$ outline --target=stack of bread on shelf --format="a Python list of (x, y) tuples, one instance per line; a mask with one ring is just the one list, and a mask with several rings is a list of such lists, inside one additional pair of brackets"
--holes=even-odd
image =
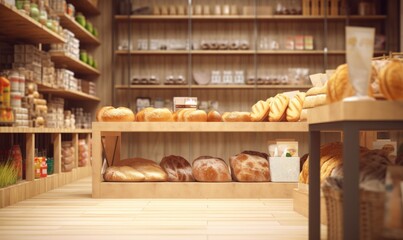
[(119, 161), (105, 169), (103, 176), (105, 181), (120, 182), (166, 181), (173, 182), (191, 182), (195, 181), (202, 182), (229, 182), (233, 181), (246, 182), (266, 182), (271, 181), (269, 164), (268, 159), (268, 155), (264, 153), (253, 151), (244, 151), (229, 158), (229, 164), (220, 157), (206, 156), (197, 157), (191, 164), (184, 158), (180, 156), (171, 155), (163, 157), (159, 164), (155, 161), (141, 158), (132, 158)]

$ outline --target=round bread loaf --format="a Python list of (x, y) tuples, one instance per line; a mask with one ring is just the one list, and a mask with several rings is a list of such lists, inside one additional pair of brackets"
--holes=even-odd
[(114, 166), (128, 166), (133, 168), (144, 175), (144, 181), (167, 181), (168, 177), (167, 173), (161, 168), (158, 164), (151, 160), (140, 158), (129, 158), (131, 159), (126, 159), (115, 162)]
[(127, 166), (111, 166), (106, 169), (106, 170), (103, 176), (105, 181), (129, 182), (145, 181), (145, 176), (140, 172), (131, 167)]
[(226, 122), (251, 122), (251, 116), (250, 112), (225, 112), (222, 116), (223, 121)]
[(380, 74), (379, 85), (381, 93), (389, 100), (403, 100), (403, 63), (398, 60), (393, 59), (384, 67), (382, 69)]
[(184, 113), (184, 117), (186, 122), (207, 122), (207, 113), (205, 111), (201, 110), (194, 110), (192, 111), (188, 111)]
[(277, 94), (272, 101), (271, 105), (270, 106), (269, 116), (268, 118), (270, 122), (278, 122), (282, 121), (286, 119), (286, 110), (288, 106), (289, 101), (289, 97), (283, 94)]
[(299, 120), (305, 98), (305, 93), (301, 92), (298, 92), (289, 102), (289, 103), (288, 107), (286, 111), (286, 117), (287, 121), (292, 122), (300, 121)]
[(102, 122), (102, 116), (104, 112), (105, 111), (110, 109), (114, 109), (114, 107), (110, 106), (107, 106), (103, 107), (97, 110), (96, 115), (96, 120), (100, 122)]
[(150, 122), (173, 122), (173, 117), (172, 113), (169, 109), (165, 108), (159, 108), (149, 111), (145, 111), (144, 116), (145, 121)]
[(170, 155), (171, 156), (166, 156), (161, 160), (160, 165), (163, 170), (168, 174), (168, 181), (179, 182), (193, 181), (195, 180), (192, 174), (192, 168), (189, 162), (184, 158), (180, 156)]
[(263, 153), (256, 152), (250, 151), (245, 151), (235, 156), (230, 157), (230, 164), (232, 176), (234, 180), (242, 182), (255, 182), (270, 181), (270, 172), (268, 159), (268, 155)]
[(194, 177), (197, 181), (204, 182), (226, 182), (231, 181), (231, 176), (230, 171), (228, 166), (224, 160), (220, 158), (208, 156), (201, 156), (193, 161), (192, 168), (192, 172)]
[(184, 122), (185, 120), (185, 114), (188, 114), (186, 113), (191, 112), (195, 110), (194, 108), (183, 108), (185, 109), (181, 109), (177, 111), (177, 121), (180, 122)]
[(136, 121), (140, 122), (144, 122), (145, 120), (145, 112), (148, 112), (154, 110), (154, 108), (152, 107), (146, 107), (148, 108), (144, 108), (137, 113), (136, 116)]
[(101, 120), (104, 122), (131, 122), (135, 121), (135, 117), (134, 114), (131, 109), (129, 109), (125, 107), (119, 107), (117, 108), (108, 108), (103, 111), (101, 116)]
[(268, 118), (267, 117), (269, 113), (270, 107), (270, 103), (271, 102), (267, 101), (260, 100), (252, 106), (251, 113), (251, 120), (254, 122), (259, 122), (263, 121)]
[(212, 110), (208, 113), (207, 117), (207, 121), (210, 122), (221, 122), (223, 121), (222, 118), (221, 114), (218, 112), (214, 110)]

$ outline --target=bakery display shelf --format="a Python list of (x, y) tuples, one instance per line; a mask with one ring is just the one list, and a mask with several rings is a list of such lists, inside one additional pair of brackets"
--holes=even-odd
[(23, 13), (16, 9), (16, 7), (7, 4), (0, 0), (0, 35), (6, 36), (8, 40), (13, 40), (37, 44), (44, 43), (48, 44), (53, 43), (63, 43), (66, 41), (61, 36), (50, 30), (45, 26), (36, 21), (27, 15)]
[(197, 89), (266, 89), (295, 89), (306, 90), (312, 87), (312, 85), (189, 85), (165, 85), (159, 84), (161, 85), (115, 85), (116, 90), (117, 89), (125, 90), (146, 89), (190, 89), (188, 88)]
[(83, 27), (77, 22), (75, 20), (73, 17), (71, 17), (65, 13), (62, 13), (57, 16), (59, 16), (61, 25), (65, 28), (68, 29), (75, 34), (75, 37), (80, 40), (80, 43), (99, 45), (100, 43), (99, 39), (96, 37), (86, 29)]
[(20, 127), (0, 127), (0, 133), (90, 133), (93, 131), (90, 129), (75, 129), (55, 128), (46, 128)]
[(259, 133), (264, 132), (308, 132), (308, 126), (307, 122), (162, 122), (121, 122), (117, 124), (113, 122), (94, 122), (92, 126), (93, 132), (97, 131), (100, 132), (255, 132)]
[(67, 3), (70, 3), (74, 5), (76, 12), (81, 12), (85, 15), (99, 15), (100, 13), (98, 6), (94, 5), (94, 1), (86, 0), (67, 0)]
[(205, 182), (128, 182), (124, 183), (120, 182), (99, 182), (99, 191), (93, 191), (93, 197), (112, 198), (291, 198), (293, 189), (297, 186), (297, 183), (284, 183), (262, 182), (254, 182), (250, 183), (246, 182), (215, 182), (211, 183)]
[(314, 108), (308, 110), (308, 120), (309, 124), (313, 124), (333, 122), (348, 121), (402, 121), (403, 125), (403, 101), (359, 101), (355, 102), (339, 102)]
[(163, 54), (170, 55), (184, 55), (189, 54), (189, 51), (185, 50), (136, 50), (132, 51), (122, 50), (117, 50), (116, 49), (115, 54), (120, 55), (130, 55), (128, 54), (135, 55), (165, 55)]
[[(330, 50), (326, 53), (332, 55), (345, 55), (346, 53), (346, 51), (344, 50)], [(375, 50), (374, 53), (374, 55), (381, 55), (386, 54), (389, 52), (382, 50)]]
[(96, 69), (83, 62), (78, 59), (76, 59), (67, 55), (63, 52), (50, 52), (51, 58), (51, 60), (55, 63), (56, 67), (63, 67), (75, 72), (76, 75), (96, 75), (96, 76), (100, 75), (100, 72)]
[(79, 91), (56, 88), (43, 84), (37, 83), (38, 88), (39, 92), (51, 94), (68, 99), (77, 100), (91, 101), (95, 101), (99, 102), (100, 100), (98, 97)]

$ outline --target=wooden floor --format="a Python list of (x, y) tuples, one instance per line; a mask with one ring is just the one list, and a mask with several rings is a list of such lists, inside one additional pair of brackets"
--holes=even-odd
[[(144, 239), (173, 240), (196, 240), (201, 239), (205, 240), (226, 239), (230, 240), (277, 239), (308, 239), (307, 219), (293, 211), (292, 199), (232, 199), (228, 200), (212, 199), (183, 199), (179, 200), (169, 199), (91, 199), (91, 178), (84, 179), (5, 208), (0, 209), (0, 239), (29, 239), (45, 240), (50, 239), (64, 239), (75, 240), (82, 239), (91, 240), (132, 239), (139, 240)], [(322, 227), (322, 239), (327, 231)]]

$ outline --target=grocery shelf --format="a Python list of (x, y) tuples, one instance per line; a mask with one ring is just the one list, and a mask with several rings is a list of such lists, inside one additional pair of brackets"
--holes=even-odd
[(98, 6), (94, 5), (93, 2), (94, 1), (86, 0), (67, 0), (67, 2), (73, 4), (75, 8), (76, 12), (81, 12), (85, 15), (99, 15), (100, 13)]
[(72, 17), (71, 17), (65, 13), (64, 13), (57, 15), (59, 16), (61, 25), (65, 28), (69, 30), (74, 33), (76, 38), (81, 41), (79, 42), (81, 43), (85, 43), (90, 44), (99, 45), (100, 43), (99, 39), (82, 26)]
[(85, 92), (70, 90), (66, 89), (56, 88), (42, 84), (37, 83), (38, 88), (39, 92), (51, 94), (68, 99), (76, 100), (93, 101), (98, 101), (99, 103), (100, 99), (98, 97), (84, 93)]
[(114, 122), (94, 122), (92, 125), (93, 132), (97, 131), (100, 132), (308, 132), (308, 126), (307, 122), (162, 122), (120, 122), (117, 124)]
[(30, 128), (24, 127), (0, 127), (0, 133), (90, 133), (93, 131), (90, 129), (74, 129), (56, 128), (38, 128), (28, 127)]
[(73, 58), (67, 55), (63, 52), (50, 52), (51, 58), (51, 59), (55, 64), (58, 67), (64, 67), (72, 71), (77, 75), (97, 75), (97, 77), (100, 73), (98, 70), (81, 61), (78, 59)]
[(146, 89), (190, 89), (188, 88), (195, 89), (308, 89), (312, 87), (312, 85), (189, 85), (165, 85), (159, 84), (161, 85), (115, 85), (116, 90), (117, 89), (125, 90)]
[(3, 3), (5, 2), (0, 1), (0, 35), (6, 36), (10, 40), (15, 40), (30, 43), (36, 43), (34, 44), (44, 43), (48, 44), (53, 43), (64, 43), (65, 41), (61, 36), (50, 30), (45, 26), (18, 10), (13, 6)]

